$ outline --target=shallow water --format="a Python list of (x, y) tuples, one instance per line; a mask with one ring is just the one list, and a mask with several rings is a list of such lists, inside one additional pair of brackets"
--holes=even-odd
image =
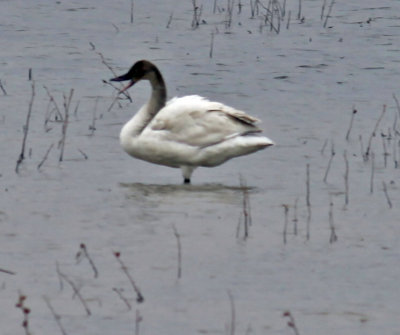
[[(244, 1), (241, 15), (235, 12), (231, 28), (225, 28), (225, 2), (216, 1), (221, 10), (213, 15), (213, 3), (203, 1), (202, 25), (192, 30), (192, 2), (170, 1), (159, 3), (135, 1), (134, 24), (129, 23), (129, 1), (41, 2), (0, 1), (1, 29), (0, 78), (7, 95), (0, 91), (0, 191), (0, 268), (15, 272), (15, 276), (0, 272), (2, 335), (21, 333), (22, 313), (14, 307), (20, 293), (27, 294), (26, 306), (31, 308), (29, 323), (32, 333), (55, 334), (60, 332), (42, 296), (48, 296), (67, 333), (102, 334), (132, 334), (137, 310), (142, 317), (140, 334), (227, 333), (232, 320), (229, 294), (234, 298), (236, 333), (292, 334), (281, 314), (290, 309), (301, 334), (398, 334), (399, 283), (399, 168), (394, 164), (400, 158), (398, 124), (400, 117), (392, 94), (400, 96), (398, 89), (400, 53), (400, 5), (398, 1), (335, 2), (326, 29), (320, 19), (322, 1), (302, 1), (303, 24), (296, 19), (298, 1), (287, 1), (287, 13), (279, 35), (262, 26), (262, 17), (250, 18), (250, 4)], [(138, 59), (149, 59), (157, 63), (165, 77), (170, 95), (198, 94), (235, 106), (261, 119), (266, 134), (278, 144), (259, 153), (236, 159), (214, 169), (200, 168), (193, 173), (193, 185), (182, 185), (180, 171), (132, 159), (119, 148), (118, 134), (121, 127), (146, 100), (150, 92), (147, 83), (139, 83), (130, 92), (134, 102), (122, 101), (109, 110), (116, 92), (102, 81), (114, 76), (100, 59), (99, 51), (119, 75)], [(63, 95), (73, 91), (63, 162), (59, 162), (62, 122), (57, 121), (45, 85), (63, 114)], [(15, 174), (31, 92), (27, 71), (31, 68), (35, 84), (35, 96), (27, 140), (26, 159)], [(144, 304), (136, 304), (134, 292), (112, 253), (117, 250), (146, 298)], [(66, 282), (61, 290), (55, 264), (76, 284), (92, 312), (89, 318)], [(246, 181), (252, 221), (247, 240), (243, 239), (243, 193), (240, 177)], [(375, 159), (363, 160), (360, 139), (364, 152), (385, 103), (386, 112), (371, 143)], [(96, 279), (86, 258), (77, 265), (74, 257), (83, 242), (100, 273)], [(307, 241), (306, 166), (310, 164), (311, 219)], [(177, 279), (177, 243), (173, 226), (179, 232), (182, 249), (182, 278)], [(345, 150), (349, 164), (349, 203), (345, 207)], [(289, 205), (287, 243), (283, 244), (284, 205)], [(121, 288), (132, 307), (130, 311), (112, 288)], [(335, 153), (327, 181), (323, 181), (331, 154), (332, 142)], [(349, 141), (345, 139), (354, 107), (356, 112)], [(339, 240), (329, 244), (332, 223)], [(52, 144), (52, 148), (41, 168), (36, 168)], [(213, 58), (209, 57), (212, 31), (214, 35)], [(292, 13), (289, 29), (285, 28), (289, 9)], [(385, 196), (383, 181), (392, 207)], [(293, 234), (296, 221), (298, 234)]]

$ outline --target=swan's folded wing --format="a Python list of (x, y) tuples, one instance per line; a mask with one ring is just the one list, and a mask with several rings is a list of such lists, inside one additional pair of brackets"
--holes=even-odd
[(204, 147), (216, 144), (235, 136), (262, 131), (254, 124), (259, 120), (250, 116), (243, 112), (216, 102), (211, 102), (203, 98), (195, 96), (172, 99), (156, 116), (151, 122), (148, 129), (153, 132), (155, 136), (161, 136), (162, 140), (172, 141), (199, 147)]

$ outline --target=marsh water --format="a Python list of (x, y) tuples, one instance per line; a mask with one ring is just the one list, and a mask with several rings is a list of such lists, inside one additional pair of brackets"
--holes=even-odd
[[(323, 0), (303, 0), (299, 19), (297, 0), (286, 1), (285, 12), (273, 12), (282, 19), (279, 34), (265, 24), (265, 7), (252, 17), (251, 1), (241, 1), (242, 7), (234, 6), (230, 26), (226, 1), (203, 1), (197, 1), (198, 26), (193, 27), (193, 5), (191, 1), (134, 1), (132, 24), (130, 20), (130, 1), (4, 1), (0, 1), (1, 24), (0, 78), (3, 89), (0, 93), (0, 268), (9, 272), (0, 272), (0, 321), (2, 335), (24, 333), (21, 310), (14, 308), (20, 295), (27, 295), (25, 305), (30, 308), (29, 330), (33, 334), (56, 334), (61, 332), (44, 298), (49, 300), (67, 334), (213, 334), (293, 334), (283, 313), (289, 309), (301, 334), (399, 334), (399, 199), (399, 112), (395, 97), (400, 97), (400, 2), (392, 0), (335, 1), (325, 28), (328, 1), (321, 21)], [(200, 168), (194, 172), (191, 185), (182, 185), (180, 171), (132, 159), (119, 148), (119, 129), (150, 96), (148, 83), (140, 83), (130, 90), (132, 102), (123, 98), (113, 105), (117, 91), (107, 83), (114, 73), (123, 74), (137, 59), (149, 59), (158, 65), (164, 76), (170, 97), (197, 94), (231, 105), (261, 119), (265, 134), (278, 144), (266, 150), (230, 161), (216, 169)], [(35, 91), (26, 142), (25, 157), (16, 174), (33, 84)], [(145, 298), (143, 303), (137, 303), (135, 293), (113, 252), (117, 252)], [(60, 279), (60, 271), (75, 284), (92, 313), (88, 316), (69, 283)], [(99, 273), (96, 279), (88, 259), (75, 260), (83, 242)], [(178, 279), (178, 251), (177, 231), (181, 250), (181, 275)], [(243, 235), (246, 216), (252, 216), (247, 238)], [(66, 130), (64, 153), (60, 163), (63, 126)], [(64, 107), (72, 90), (67, 124)], [(244, 214), (243, 201), (250, 203)], [(370, 155), (364, 157), (370, 142)]]

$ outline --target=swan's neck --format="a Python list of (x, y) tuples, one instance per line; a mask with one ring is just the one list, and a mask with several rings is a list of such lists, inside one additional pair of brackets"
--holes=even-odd
[(166, 102), (167, 92), (165, 83), (161, 74), (156, 67), (149, 75), (149, 80), (152, 88), (152, 92), (151, 97), (147, 105), (147, 111), (150, 117), (150, 120), (164, 107)]
[(165, 106), (167, 94), (166, 86), (161, 74), (158, 69), (154, 69), (148, 76), (152, 89), (152, 91), (150, 99), (136, 114), (124, 127), (123, 132), (125, 134), (129, 133), (128, 137), (138, 137), (141, 133), (147, 126), (158, 112)]

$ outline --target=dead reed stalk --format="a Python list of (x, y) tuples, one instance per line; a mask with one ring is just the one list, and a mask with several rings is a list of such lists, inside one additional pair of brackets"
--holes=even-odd
[(392, 203), (388, 193), (386, 184), (383, 180), (382, 183), (383, 187), (383, 191), (385, 195), (389, 208), (390, 210), (392, 207)]
[(143, 319), (144, 318), (140, 315), (140, 311), (138, 310), (136, 310), (135, 321), (135, 335), (139, 335), (139, 329), (140, 323)]
[(47, 296), (43, 296), (43, 298), (46, 304), (54, 318), (60, 330), (63, 335), (67, 335), (67, 333), (63, 327), (61, 321), (61, 316), (55, 312), (54, 308), (53, 307), (50, 302), (49, 298)]
[(70, 278), (60, 271), (58, 263), (57, 264), (57, 273), (60, 279), (60, 281), (61, 285), (63, 280), (68, 283), (71, 287), (74, 293), (74, 296), (77, 296), (78, 298), (85, 310), (87, 315), (90, 316), (91, 314), (91, 312), (86, 302), (86, 301), (81, 294), (80, 291), (75, 284)]
[(213, 57), (214, 41), (214, 31), (212, 31), (211, 34), (211, 40), (210, 47), (209, 58), (212, 58)]
[(299, 335), (299, 332), (295, 322), (295, 320), (290, 311), (285, 311), (283, 314), (283, 316), (288, 318), (288, 322), (287, 323), (288, 327), (289, 327), (294, 330), (295, 335)]
[(139, 304), (140, 303), (144, 302), (144, 298), (141, 292), (130, 274), (127, 267), (121, 259), (120, 256), (121, 255), (120, 252), (115, 252), (113, 253), (119, 263), (121, 267), (121, 268), (127, 277), (131, 284), (137, 296), (136, 300)]
[(49, 154), (52, 149), (54, 145), (54, 144), (53, 142), (47, 150), (43, 158), (40, 162), (37, 167), (37, 170), (41, 170), (40, 169), (47, 159)]
[(326, 182), (327, 184), (327, 180), (328, 176), (331, 166), (333, 159), (336, 153), (335, 154), (334, 144), (332, 140), (331, 149), (331, 155), (329, 160), (328, 163), (323, 180), (325, 184)]
[(298, 220), (297, 213), (298, 203), (298, 199), (297, 197), (294, 204), (293, 217), (292, 221), (293, 223), (293, 233), (296, 237), (298, 233), (298, 226), (297, 228)]
[(5, 273), (11, 275), (16, 275), (16, 273), (12, 271), (4, 269), (5, 268), (0, 268), (0, 272)]
[(306, 197), (307, 215), (307, 219), (306, 236), (306, 240), (309, 240), (310, 238), (310, 231), (311, 215), (311, 211), (310, 192), (310, 164), (308, 163), (306, 167)]
[(347, 156), (347, 151), (345, 150), (343, 154), (344, 159), (345, 163), (344, 184), (345, 182), (345, 209), (348, 205), (349, 201), (349, 162)]
[(324, 13), (326, 5), (326, 0), (324, 0), (322, 5), (321, 12), (320, 20), (322, 21), (324, 16)]
[(228, 295), (230, 303), (231, 313), (231, 317), (230, 324), (228, 328), (229, 332), (228, 330), (229, 335), (235, 335), (236, 325), (236, 311), (235, 307), (234, 298), (231, 292), (228, 289)]
[(374, 187), (374, 183), (375, 165), (375, 156), (373, 152), (371, 152), (371, 167), (370, 184), (370, 194), (373, 194)]
[(285, 245), (287, 242), (287, 234), (288, 218), (289, 206), (286, 204), (282, 204), (282, 206), (284, 209), (284, 222), (283, 237), (283, 241)]
[(372, 140), (376, 135), (377, 130), (381, 121), (383, 117), (386, 112), (386, 105), (383, 105), (383, 109), (381, 114), (376, 123), (373, 131), (371, 134), (369, 139), (367, 148), (365, 154), (366, 160), (368, 160), (371, 148), (372, 142)]
[(35, 83), (36, 82), (32, 81), (31, 88), (32, 92), (31, 94), (31, 98), (29, 104), (28, 111), (25, 124), (23, 128), (23, 134), (24, 134), (23, 138), (21, 151), (18, 159), (16, 165), (15, 171), (18, 175), (20, 165), (23, 161), (25, 158), (25, 154), (26, 142), (29, 129), (30, 122), (33, 104), (35, 96)]
[(123, 290), (124, 289), (113, 288), (113, 291), (116, 292), (119, 297), (125, 304), (128, 308), (129, 311), (130, 309), (131, 311), (132, 307), (127, 298), (122, 294)]
[(4, 87), (2, 82), (0, 78), (0, 88), (5, 96), (6, 94), (7, 96), (7, 92), (5, 88), (6, 87)]
[(329, 222), (330, 230), (331, 232), (329, 241), (331, 244), (337, 241), (338, 237), (337, 237), (334, 224), (333, 213), (333, 202), (331, 199), (329, 209)]
[(325, 18), (325, 20), (323, 26), (325, 28), (326, 28), (328, 20), (329, 16), (330, 17), (333, 6), (333, 5), (335, 2), (335, 0), (332, 0), (329, 6), (327, 14)]
[(387, 158), (390, 154), (388, 153), (386, 143), (386, 139), (384, 135), (382, 134), (381, 136), (383, 148), (384, 165), (385, 169), (387, 166)]
[(299, 0), (298, 9), (297, 19), (299, 20), (301, 19), (302, 5), (302, 0)]
[[(245, 179), (241, 176), (240, 177), (240, 188), (242, 192), (243, 197), (242, 200), (242, 210), (244, 221), (244, 232), (243, 239), (245, 240), (248, 238), (249, 234), (249, 228), (252, 222), (251, 211), (249, 195)], [(239, 218), (239, 223), (237, 231), (237, 238), (239, 235), (240, 220)]]
[(65, 94), (63, 95), (64, 101), (63, 105), (64, 107), (64, 119), (62, 127), (62, 135), (60, 140), (57, 146), (61, 149), (60, 150), (59, 162), (63, 161), (66, 137), (67, 133), (67, 129), (69, 120), (69, 110), (74, 90), (75, 89), (71, 89), (68, 98)]
[(355, 115), (357, 112), (357, 111), (354, 107), (352, 113), (349, 126), (348, 130), (346, 134), (346, 141), (349, 141), (351, 129), (352, 129), (354, 119)]
[(182, 275), (182, 250), (181, 246), (180, 235), (177, 230), (175, 226), (176, 225), (172, 225), (174, 233), (174, 237), (175, 236), (177, 241), (178, 259), (177, 274), (177, 278), (180, 279)]
[(98, 271), (96, 266), (95, 265), (93, 260), (90, 256), (87, 249), (85, 244), (81, 242), (80, 247), (80, 248), (75, 257), (75, 258), (78, 264), (83, 258), (86, 258), (88, 261), (94, 273), (94, 278), (97, 278), (98, 276)]
[(202, 13), (202, 10), (203, 6), (198, 7), (196, 3), (196, 0), (192, 0), (193, 10), (193, 16), (191, 25), (192, 29), (195, 29), (199, 27)]
[(132, 24), (134, 20), (134, 0), (131, 0), (130, 13), (130, 23)]
[(166, 28), (169, 29), (172, 21), (173, 19), (173, 13), (172, 11), (167, 22)]

